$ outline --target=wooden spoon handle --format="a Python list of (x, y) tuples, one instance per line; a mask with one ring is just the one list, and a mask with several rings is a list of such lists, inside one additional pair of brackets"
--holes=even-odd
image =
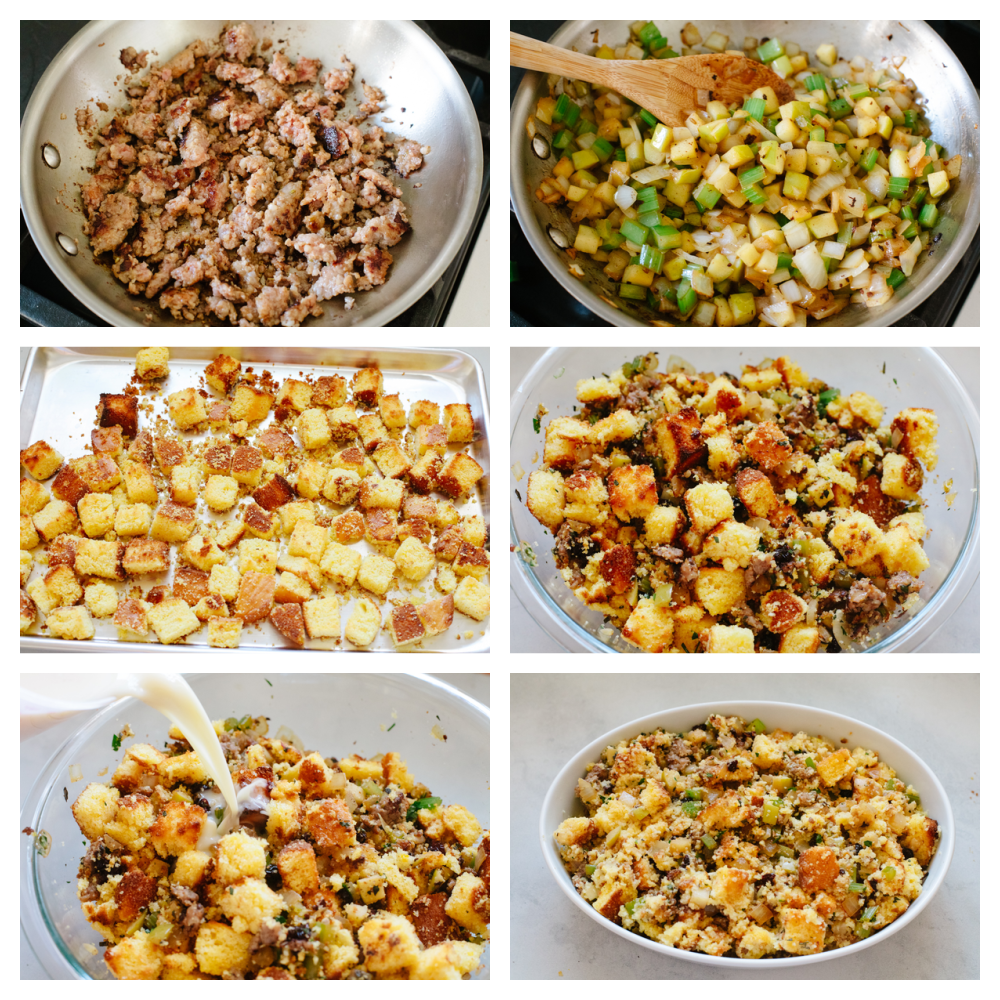
[(527, 69), (548, 73), (555, 73), (567, 78), (582, 80), (600, 85), (611, 85), (606, 81), (605, 61), (545, 43), (510, 31), (510, 65)]

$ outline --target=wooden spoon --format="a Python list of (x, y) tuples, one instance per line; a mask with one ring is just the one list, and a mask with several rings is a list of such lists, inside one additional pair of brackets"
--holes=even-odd
[(793, 89), (767, 66), (736, 52), (700, 54), (667, 59), (631, 60), (605, 60), (564, 49), (510, 32), (510, 65), (585, 81), (612, 89), (649, 111), (668, 126), (682, 126), (692, 110), (704, 107), (708, 100), (719, 100), (727, 104), (738, 101), (758, 88), (768, 86), (774, 90), (781, 104), (793, 100)]

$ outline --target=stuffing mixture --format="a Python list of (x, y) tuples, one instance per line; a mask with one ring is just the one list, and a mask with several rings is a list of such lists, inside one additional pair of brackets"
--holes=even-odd
[(760, 721), (713, 715), (687, 733), (656, 731), (608, 747), (577, 783), (577, 793), (589, 815), (563, 820), (554, 836), (576, 890), (610, 921), (667, 946), (714, 955), (753, 958), (811, 955), (853, 944), (895, 921), (918, 896), (939, 840), (937, 823), (921, 812), (919, 795), (870, 749), (835, 747), (821, 737), (768, 728)]
[(256, 630), (266, 629), (267, 641), (291, 647), (408, 649), (445, 632), (470, 641), (490, 614), (488, 524), (477, 506), (485, 472), (470, 452), (477, 432), (470, 404), (403, 399), (389, 391), (378, 367), (357, 368), (352, 376), (299, 374), (282, 381), (222, 354), (204, 368), (196, 385), (171, 386), (169, 348), (140, 348), (134, 375), (123, 391), (95, 392), (89, 452), (65, 459), (49, 442), (38, 440), (21, 452), (20, 513), (21, 631), (69, 640), (115, 637), (124, 642), (180, 643), (205, 633), (209, 647), (237, 648)]
[(577, 383), (578, 414), (550, 420), (545, 429), (543, 467), (530, 473), (527, 508), (555, 537), (554, 559), (566, 583), (582, 602), (601, 611), (627, 641), (649, 652), (763, 652), (802, 653), (854, 651), (881, 639), (890, 620), (921, 605), (919, 575), (930, 565), (921, 543), (927, 534), (920, 491), (926, 473), (937, 466), (935, 411), (908, 407), (883, 427), (884, 405), (861, 391), (846, 395), (811, 376), (787, 356), (743, 368), (742, 375), (699, 373), (681, 361), (660, 373), (653, 353), (614, 370)]
[[(319, 59), (302, 58), (293, 64), (282, 51), (257, 55), (257, 37), (246, 23), (225, 29), (217, 41), (196, 41), (161, 66), (155, 63), (144, 80), (132, 79), (125, 90), (130, 100), (96, 136), (97, 154), (93, 175), (81, 189), (91, 246), (132, 294), (154, 301), (177, 321), (248, 326), (298, 325), (310, 316), (323, 316), (322, 302), (343, 295), (345, 308), (352, 308), (355, 294), (385, 283), (393, 258), (390, 251), (410, 229), (408, 211), (389, 168), (405, 178), (421, 167), (426, 149), (413, 140), (388, 137), (379, 126), (360, 127), (383, 106), (384, 93), (362, 81), (364, 100), (351, 117), (338, 117), (354, 78), (354, 65), (347, 61), (323, 74)], [(131, 71), (145, 67), (147, 52), (123, 49), (121, 63)]]
[(463, 805), (446, 805), (416, 780), (395, 752), (365, 760), (353, 754), (338, 761), (267, 736), (267, 719), (247, 717), (214, 722), (242, 803), (239, 830), (217, 839), (205, 825), (209, 812), (222, 819), (221, 794), (178, 729), (171, 728), (165, 753), (147, 744), (130, 745), (109, 784), (89, 783), (71, 809), (89, 845), (79, 868), (78, 893), (84, 914), (106, 943), (105, 962), (117, 979), (461, 979), (478, 968), (489, 934), (489, 834)]

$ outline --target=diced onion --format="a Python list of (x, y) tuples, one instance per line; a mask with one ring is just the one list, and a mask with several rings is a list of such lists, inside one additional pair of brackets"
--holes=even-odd
[(630, 208), (635, 203), (637, 196), (636, 190), (632, 187), (628, 185), (622, 185), (617, 188), (614, 195), (614, 200), (617, 207), (623, 210)]
[(900, 266), (904, 275), (908, 277), (911, 275), (922, 247), (919, 234), (906, 250), (899, 255)]
[(663, 165), (644, 167), (643, 169), (632, 175), (632, 179), (641, 184), (649, 184), (657, 180), (661, 180), (670, 176), (673, 168), (667, 167)]
[(83, 771), (81, 766), (77, 764), (71, 764), (68, 769), (70, 780), (74, 783), (83, 779)]
[(625, 792), (620, 795), (620, 801), (630, 808), (636, 805), (637, 801), (630, 793)]
[(517, 482), (519, 482), (523, 479), (525, 472), (519, 461), (512, 467), (512, 472)]

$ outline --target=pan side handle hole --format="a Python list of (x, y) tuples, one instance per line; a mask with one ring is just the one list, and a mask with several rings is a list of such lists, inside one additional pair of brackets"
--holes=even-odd
[(75, 239), (61, 232), (57, 232), (55, 238), (61, 249), (69, 256), (76, 256), (78, 253), (78, 245)]
[(41, 153), (43, 161), (49, 168), (54, 169), (60, 165), (61, 161), (61, 156), (57, 147), (50, 143), (43, 143), (41, 147)]

